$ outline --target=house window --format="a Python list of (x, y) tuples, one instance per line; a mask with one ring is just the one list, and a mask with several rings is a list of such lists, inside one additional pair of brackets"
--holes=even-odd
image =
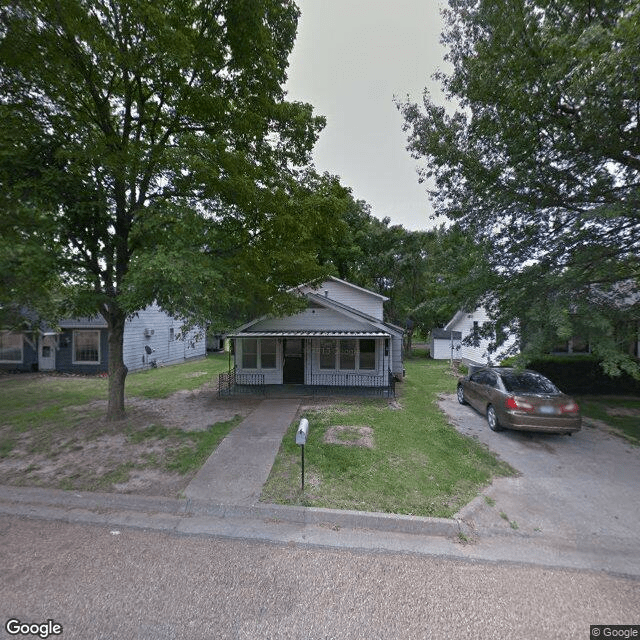
[(258, 339), (243, 339), (242, 344), (242, 367), (245, 369), (258, 369)]
[(376, 367), (376, 339), (360, 339), (359, 368), (362, 370), (374, 370)]
[(276, 339), (271, 338), (269, 339), (260, 339), (260, 360), (262, 369), (276, 369), (277, 353), (277, 346)]
[(0, 333), (0, 362), (12, 362), (21, 363), (23, 359), (23, 334), (4, 331)]
[(73, 363), (96, 364), (100, 363), (100, 330), (77, 330), (73, 332)]
[(343, 370), (355, 370), (356, 366), (356, 340), (340, 340), (340, 363), (339, 368)]
[(253, 338), (251, 339), (242, 339), (242, 368), (247, 369), (277, 369), (277, 340), (272, 338), (265, 338), (261, 339)]
[(473, 324), (472, 337), (472, 346), (477, 347), (481, 346), (480, 345), (480, 337), (479, 322), (474, 320)]
[(336, 369), (336, 340), (320, 340), (320, 369)]

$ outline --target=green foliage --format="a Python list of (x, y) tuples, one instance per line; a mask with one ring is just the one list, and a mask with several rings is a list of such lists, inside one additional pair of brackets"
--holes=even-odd
[[(103, 315), (110, 328), (110, 409), (121, 395), (126, 373), (119, 353), (125, 317), (154, 301), (193, 322), (207, 320), (222, 328), (258, 312), (291, 308), (286, 288), (322, 276), (314, 249), (319, 230), (332, 227), (336, 213), (329, 192), (337, 190), (335, 182), (306, 168), (324, 119), (313, 115), (311, 105), (285, 101), (284, 81), (300, 12), (291, 0), (208, 2), (168, 0), (150, 4), (115, 0), (8, 0), (0, 10), (0, 180), (3, 209), (1, 220), (0, 264), (4, 286), (0, 298), (39, 309), (53, 305), (58, 314)], [(121, 417), (122, 405), (109, 414)]]
[(488, 248), (488, 260), (494, 276), (486, 290), (491, 293), (494, 320), (499, 329), (520, 323), (527, 357), (546, 351), (559, 339), (571, 334), (589, 338), (608, 372), (640, 375), (638, 364), (627, 351), (640, 318), (639, 289), (640, 272), (639, 159), (637, 54), (640, 41), (640, 2), (624, 0), (553, 3), (546, 0), (451, 0), (445, 14), (447, 25), (443, 37), (453, 71), (437, 74), (455, 113), (437, 105), (427, 93), (422, 107), (408, 102), (401, 105), (412, 154), (425, 160), (424, 179), (430, 179), (436, 211), (458, 222), (462, 230)]
[(370, 207), (365, 202), (353, 200), (349, 194), (342, 215), (342, 224), (338, 240), (324, 245), (319, 254), (320, 263), (332, 268), (337, 276), (390, 298), (385, 307), (385, 314), (388, 321), (427, 335), (433, 327), (444, 325), (459, 307), (476, 300), (487, 275), (482, 246), (472, 240), (455, 225), (448, 229), (442, 227), (434, 231), (409, 231), (398, 225), (390, 225), (390, 218), (380, 220), (371, 214)]

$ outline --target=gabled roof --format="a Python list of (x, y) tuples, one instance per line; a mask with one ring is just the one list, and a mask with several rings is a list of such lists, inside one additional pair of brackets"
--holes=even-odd
[[(384, 302), (389, 300), (389, 298), (381, 294), (356, 285), (333, 276), (330, 276), (324, 281), (329, 280), (339, 283), (358, 291), (363, 292), (369, 295), (377, 298)], [(315, 287), (309, 284), (300, 285), (290, 291), (298, 291), (304, 294), (304, 289), (311, 289), (312, 291), (316, 291), (320, 289), (322, 285), (322, 283)]]
[[(382, 337), (394, 334), (399, 335), (403, 334), (403, 329), (377, 319), (349, 306), (318, 294), (307, 292), (306, 297), (317, 306), (333, 313), (323, 320), (330, 320), (324, 327), (321, 320), (315, 321), (309, 314), (305, 315), (305, 311), (282, 318), (274, 318), (270, 316), (263, 316), (240, 327), (234, 332), (229, 334), (229, 337), (266, 336), (333, 337)], [(287, 319), (298, 320), (287, 327)], [(304, 318), (308, 319), (308, 324), (304, 326), (300, 325)]]

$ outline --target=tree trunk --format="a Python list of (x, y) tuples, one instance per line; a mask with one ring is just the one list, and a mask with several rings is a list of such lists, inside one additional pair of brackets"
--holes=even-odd
[(120, 310), (110, 311), (107, 321), (109, 329), (108, 342), (109, 346), (108, 369), (109, 373), (107, 422), (122, 420), (125, 416), (125, 381), (128, 370), (124, 364), (123, 355), (123, 342), (126, 317)]

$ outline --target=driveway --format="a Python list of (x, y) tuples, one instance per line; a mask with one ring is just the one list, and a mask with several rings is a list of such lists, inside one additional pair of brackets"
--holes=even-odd
[(583, 424), (583, 430), (571, 436), (510, 431), (491, 432), (485, 417), (466, 405), (460, 405), (454, 395), (444, 395), (439, 400), (439, 404), (459, 432), (480, 441), (520, 473), (516, 477), (498, 478), (478, 497), (457, 514), (479, 532), (487, 534), (512, 533), (535, 537), (550, 537), (572, 548), (596, 547), (622, 551), (636, 546), (640, 541), (640, 449), (598, 427)]

